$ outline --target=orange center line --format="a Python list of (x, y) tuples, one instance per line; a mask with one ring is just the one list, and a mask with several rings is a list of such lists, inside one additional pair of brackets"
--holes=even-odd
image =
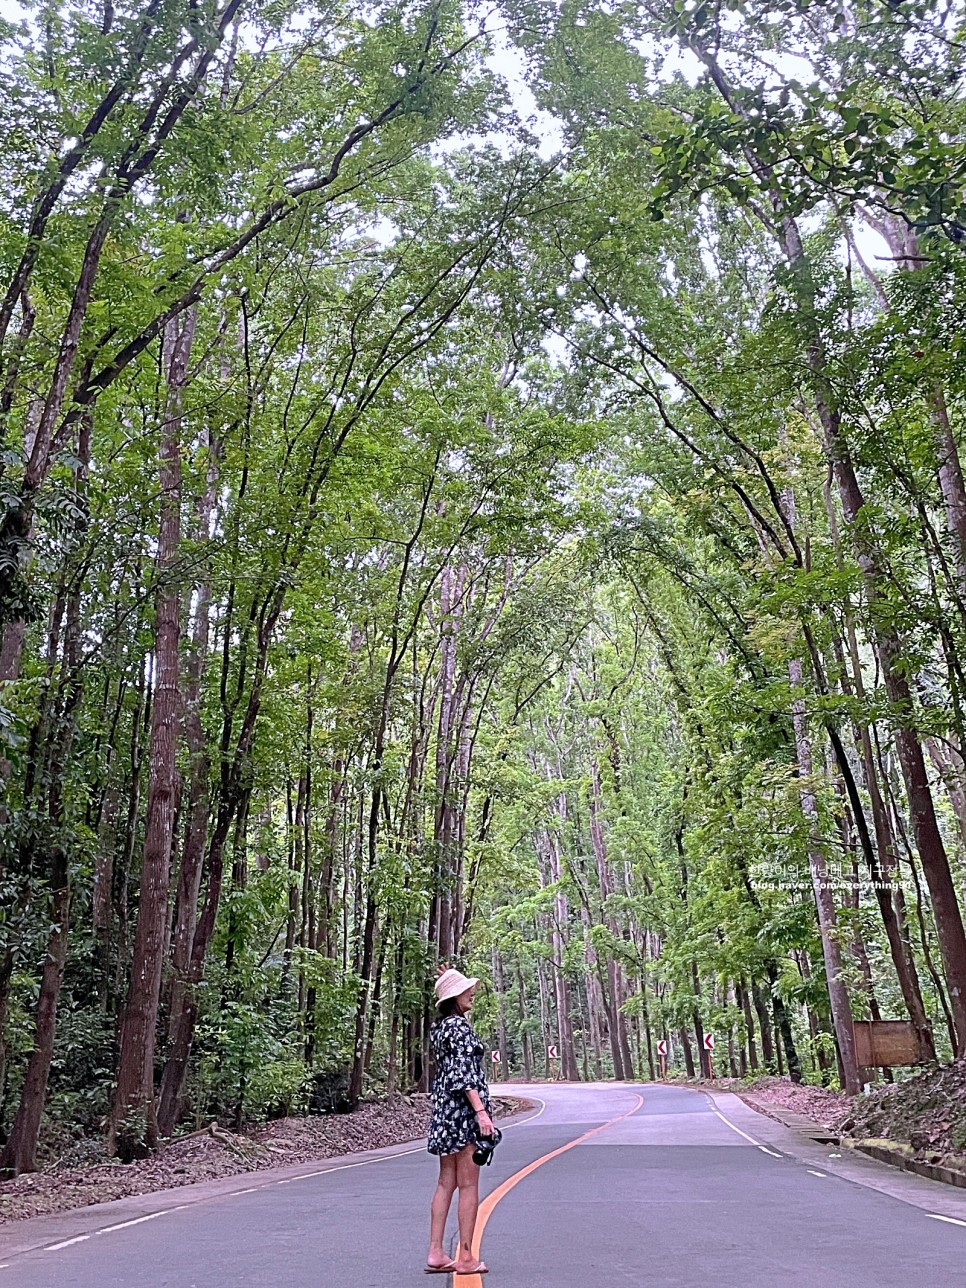
[[(534, 1160), (511, 1176), (485, 1198), (480, 1206), (472, 1248), (473, 1255), (479, 1262), (482, 1239), (488, 1219), (500, 1201), (522, 1180), (544, 1164), (574, 1148), (603, 1130), (636, 1113), (644, 1103), (644, 1096), (635, 1094), (636, 1103), (632, 1108), (584, 1133), (577, 1138)], [(478, 1274), (459, 1275), (453, 1272), (453, 1288), (482, 1288), (482, 1276)]]

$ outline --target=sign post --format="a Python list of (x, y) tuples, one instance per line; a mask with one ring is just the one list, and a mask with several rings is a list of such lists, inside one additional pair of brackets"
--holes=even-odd
[(668, 1043), (667, 1039), (660, 1039), (657, 1044), (657, 1053), (659, 1057), (661, 1074), (661, 1079), (666, 1081), (667, 1071)]
[(862, 1068), (888, 1067), (920, 1063), (923, 1059), (920, 1041), (914, 1026), (910, 1021), (879, 1020), (875, 1021), (853, 1021), (853, 1026), (857, 1064)]
[(707, 1053), (707, 1057), (709, 1076), (713, 1081), (714, 1076), (713, 1065), (714, 1034), (709, 1032), (704, 1035), (704, 1048)]
[(552, 1081), (557, 1080), (556, 1073), (556, 1063), (558, 1056), (558, 1050), (556, 1044), (549, 1044), (547, 1049), (550, 1063), (550, 1076)]

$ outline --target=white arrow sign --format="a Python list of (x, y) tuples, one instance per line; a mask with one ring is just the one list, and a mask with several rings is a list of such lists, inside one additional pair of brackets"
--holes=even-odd
[(492, 1063), (497, 1064), (501, 1062), (501, 1056), (499, 1050), (494, 1050), (492, 1053)]
[(710, 1051), (714, 1049), (714, 1037), (713, 1033), (706, 1033), (704, 1036), (704, 1049)]
[(556, 1059), (558, 1055), (557, 1046), (552, 1044), (548, 1046), (548, 1055), (550, 1059)]
[(657, 1044), (657, 1052), (659, 1056), (666, 1057), (668, 1053), (668, 1043), (666, 1039), (660, 1039)]

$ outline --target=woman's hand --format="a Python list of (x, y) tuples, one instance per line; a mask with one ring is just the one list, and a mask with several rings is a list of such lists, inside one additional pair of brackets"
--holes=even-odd
[(478, 1128), (481, 1136), (490, 1136), (493, 1134), (494, 1126), (490, 1115), (484, 1110), (477, 1113), (476, 1118)]

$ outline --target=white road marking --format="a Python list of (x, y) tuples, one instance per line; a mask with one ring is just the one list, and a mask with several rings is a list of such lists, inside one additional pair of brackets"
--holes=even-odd
[(404, 1151), (384, 1157), (360, 1161), (355, 1163), (339, 1165), (303, 1174), (296, 1177), (275, 1181), (277, 1185), (286, 1184), (342, 1170), (347, 1170), (377, 1163), (389, 1161), (394, 1158), (423, 1152), (423, 1146), (418, 1148)]
[(715, 1107), (712, 1106), (712, 1112), (722, 1120), (723, 1122), (734, 1130), (746, 1140), (760, 1148), (764, 1148), (760, 1143), (734, 1124), (722, 1113)]
[(87, 1240), (92, 1236), (89, 1234), (85, 1234), (51, 1245), (44, 1247), (43, 1251), (53, 1251), (68, 1247), (82, 1242)]
[(811, 1169), (806, 1169), (809, 1173), (815, 1176), (824, 1178), (827, 1174), (822, 1173), (818, 1171)]
[(339, 1165), (312, 1173), (306, 1174), (306, 1176), (320, 1175), (341, 1170), (347, 1170), (371, 1164), (389, 1161), (393, 1158), (425, 1152), (422, 1146), (417, 1148), (400, 1152), (396, 1154), (381, 1158), (360, 1161), (355, 1163)]
[(126, 1228), (152, 1220), (164, 1215), (171, 1209), (166, 1209), (161, 1211), (149, 1214), (127, 1221), (103, 1228), (95, 1232), (100, 1234), (117, 1231)]
[(508, 1124), (504, 1130), (509, 1130), (515, 1127), (522, 1126), (534, 1121), (544, 1113), (547, 1107), (547, 1102), (535, 1096), (530, 1098), (538, 1100), (541, 1106), (540, 1110), (535, 1114), (519, 1122)]
[(782, 1155), (769, 1149), (765, 1146), (761, 1144), (758, 1144), (758, 1148), (770, 1156), (776, 1158), (782, 1158)]
[[(84, 1242), (96, 1235), (113, 1232), (151, 1220), (175, 1211), (182, 1210), (190, 1206), (189, 1204), (183, 1204), (139, 1217), (128, 1221), (105, 1227), (50, 1245), (44, 1246), (40, 1251), (55, 1251)], [(4, 1264), (1, 1268), (6, 1268)]]
[(261, 1187), (250, 1187), (248, 1188), (242, 1189), (232, 1192), (235, 1194), (243, 1194), (255, 1192)]
[(934, 1213), (927, 1213), (926, 1215), (934, 1219), (958, 1225), (959, 1226), (966, 1227), (966, 1221)]

